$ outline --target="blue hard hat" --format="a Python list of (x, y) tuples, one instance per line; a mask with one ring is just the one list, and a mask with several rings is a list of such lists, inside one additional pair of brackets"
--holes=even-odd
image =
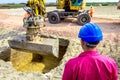
[(94, 23), (88, 23), (84, 25), (83, 25), (79, 32), (78, 37), (80, 38), (86, 42), (92, 42), (101, 41), (103, 38), (102, 31), (98, 25)]

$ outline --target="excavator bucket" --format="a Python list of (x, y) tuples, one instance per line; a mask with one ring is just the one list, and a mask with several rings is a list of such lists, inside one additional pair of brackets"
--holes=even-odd
[[(13, 39), (8, 41), (9, 45), (11, 49), (10, 61), (12, 62), (13, 66), (16, 70), (25, 72), (32, 71), (36, 71), (42, 73), (47, 72), (53, 68), (58, 65), (58, 61), (61, 55), (59, 55), (59, 39), (55, 38), (45, 38), (41, 37), (39, 41), (30, 41), (26, 40), (26, 37), (22, 35), (23, 36), (18, 36)], [(52, 66), (51, 66), (47, 64), (51, 63), (54, 62)]]
[(47, 53), (42, 55), (52, 55), (56, 57), (60, 56), (59, 55), (58, 52), (59, 54), (59, 43), (58, 39), (46, 38), (41, 38), (41, 40), (39, 41), (26, 41), (26, 40), (25, 36), (18, 36), (13, 39), (8, 41), (10, 47), (14, 49), (25, 50), (38, 53), (38, 54)]
[[(11, 61), (16, 70), (21, 71), (33, 71), (46, 72), (58, 65), (58, 61), (61, 59), (61, 55), (59, 55), (59, 39), (57, 38), (53, 38), (42, 36), (40, 33), (42, 27), (44, 27), (45, 10), (44, 5), (45, 7), (44, 1), (38, 0), (29, 0), (26, 6), (23, 7), (24, 10), (28, 13), (29, 13), (29, 16), (25, 16), (23, 19), (23, 21), (24, 25), (23, 25), (26, 29), (26, 34), (24, 35), (19, 35), (17, 36), (13, 39), (8, 41), (9, 45), (11, 49), (10, 61)], [(49, 63), (52, 63), (52, 66), (49, 65)], [(34, 7), (33, 5), (34, 3)]]

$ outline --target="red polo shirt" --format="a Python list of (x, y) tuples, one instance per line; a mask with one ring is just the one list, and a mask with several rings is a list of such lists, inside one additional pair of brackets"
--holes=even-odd
[(64, 71), (62, 78), (62, 80), (118, 80), (118, 69), (116, 64), (114, 60), (109, 57), (106, 57), (99, 54), (98, 51), (85, 51), (87, 52), (82, 52), (78, 57), (71, 59), (66, 63)]

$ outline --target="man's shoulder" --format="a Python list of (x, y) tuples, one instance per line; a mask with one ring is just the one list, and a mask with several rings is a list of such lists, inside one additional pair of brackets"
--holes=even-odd
[(68, 60), (67, 64), (72, 65), (76, 64), (78, 61), (78, 57), (74, 57), (76, 58), (72, 58)]
[(99, 55), (101, 56), (97, 59), (104, 61), (102, 62), (112, 63), (116, 63), (114, 59), (112, 57), (104, 55)]

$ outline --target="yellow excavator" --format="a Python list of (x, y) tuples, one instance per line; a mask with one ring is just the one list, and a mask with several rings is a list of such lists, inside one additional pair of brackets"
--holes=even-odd
[[(67, 46), (69, 43), (70, 42), (66, 40), (61, 38), (56, 37), (52, 37), (43, 35), (40, 34), (40, 28), (44, 26), (44, 21), (46, 13), (45, 4), (45, 0), (28, 0), (27, 4), (23, 7), (26, 12), (27, 12), (23, 20), (24, 24), (24, 26), (26, 29), (26, 34), (20, 35), (15, 36), (13, 39), (8, 41), (9, 45), (11, 49), (11, 55), (10, 59), (14, 67), (19, 71), (39, 71), (44, 73), (47, 72), (57, 66), (62, 58), (64, 54), (64, 50), (62, 53), (62, 50), (67, 48)], [(58, 0), (57, 3), (57, 7), (58, 9), (62, 9), (65, 11), (58, 11), (60, 10), (48, 12), (47, 15), (49, 22), (53, 24), (59, 23), (62, 20), (69, 17), (77, 17), (77, 20), (78, 24), (84, 25), (85, 24), (89, 22), (90, 22), (91, 18), (89, 15), (88, 10), (80, 11), (79, 10), (84, 8), (86, 3), (86, 1), (84, 0)], [(52, 67), (51, 65), (52, 62)]]
[[(59, 10), (52, 11), (47, 13), (48, 21), (53, 24), (59, 23), (60, 21), (65, 19), (66, 18), (75, 18), (76, 16), (78, 24), (83, 25), (91, 21), (91, 17), (89, 15), (89, 10), (83, 10), (86, 4), (86, 0), (57, 0), (57, 9), (63, 9), (63, 11), (59, 11)], [(25, 11), (26, 11), (32, 15), (31, 17), (36, 17), (40, 16), (39, 20), (41, 18), (45, 18), (46, 11), (45, 6), (46, 1), (44, 0), (28, 0), (27, 4), (25, 5), (29, 7), (30, 8), (25, 9), (24, 7)], [(80, 11), (81, 10), (83, 11)], [(25, 21), (24, 22), (25, 24)]]

